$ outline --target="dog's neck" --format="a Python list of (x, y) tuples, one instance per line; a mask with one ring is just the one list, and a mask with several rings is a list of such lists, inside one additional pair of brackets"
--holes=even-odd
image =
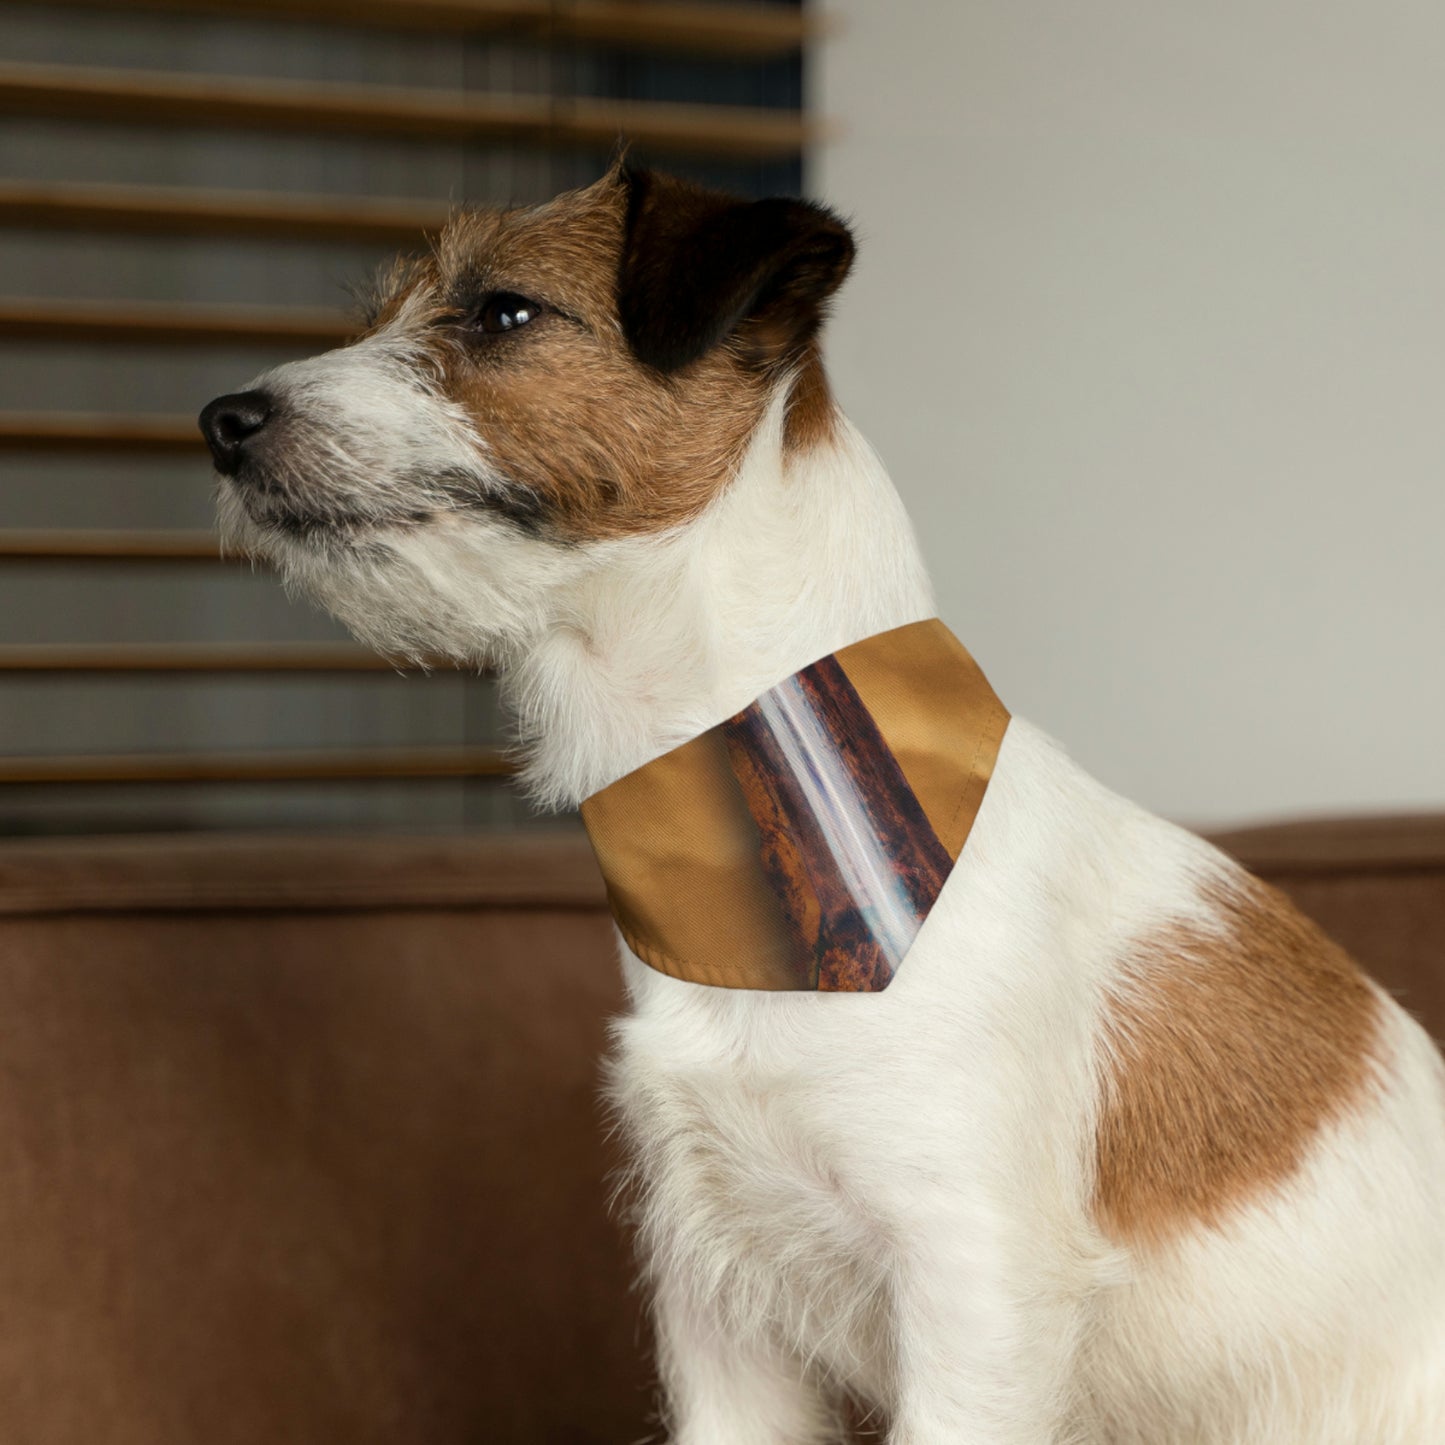
[(556, 599), (549, 627), (507, 668), (503, 683), (518, 722), (527, 759), (525, 777), (540, 802), (557, 807), (569, 806), (740, 710), (767, 688), (816, 659), (866, 636), (934, 615), (932, 592), (909, 521), (879, 459), (857, 431), (840, 415), (829, 440), (795, 453), (784, 445), (781, 396), (763, 420), (735, 479), (703, 516), (673, 534), (600, 545), (594, 567)]

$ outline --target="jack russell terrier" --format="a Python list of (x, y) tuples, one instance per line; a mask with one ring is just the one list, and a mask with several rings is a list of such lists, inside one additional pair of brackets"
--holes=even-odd
[(838, 1439), (844, 1411), (864, 1401), (898, 1445), (1428, 1445), (1445, 1439), (1445, 1077), (1426, 1033), (1289, 904), (1199, 839), (1115, 797), (999, 704), (968, 655), (939, 622), (911, 526), (877, 456), (834, 406), (817, 349), (821, 321), (854, 256), (849, 230), (827, 209), (790, 199), (743, 201), (620, 164), (595, 185), (531, 209), (458, 213), (430, 254), (392, 270), (359, 341), (279, 368), (204, 409), (224, 533), (389, 654), (495, 666), (519, 724), (528, 785), (547, 806), (583, 806), (619, 924), (631, 1012), (616, 1024), (610, 1091), (631, 1146), (641, 1246), (654, 1306), (667, 1424), (677, 1445), (801, 1445)]

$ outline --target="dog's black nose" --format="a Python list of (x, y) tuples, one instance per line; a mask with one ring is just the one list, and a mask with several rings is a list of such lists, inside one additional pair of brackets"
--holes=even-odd
[(214, 459), (217, 470), (226, 475), (233, 475), (240, 468), (246, 443), (264, 428), (272, 413), (272, 398), (266, 393), (258, 390), (220, 396), (208, 404), (200, 413), (199, 425)]

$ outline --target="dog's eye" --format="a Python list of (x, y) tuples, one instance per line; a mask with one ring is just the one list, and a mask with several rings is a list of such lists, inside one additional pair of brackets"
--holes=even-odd
[(542, 309), (540, 304), (520, 294), (508, 292), (498, 292), (489, 296), (475, 315), (474, 323), (477, 329), (487, 334), (498, 334), (514, 330), (536, 319)]

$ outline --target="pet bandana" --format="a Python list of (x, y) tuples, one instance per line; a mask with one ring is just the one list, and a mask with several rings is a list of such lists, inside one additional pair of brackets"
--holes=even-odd
[(879, 991), (892, 980), (962, 850), (985, 793), (1009, 717), (970, 655), (939, 620), (933, 619), (881, 633), (829, 655), (772, 687), (737, 715), (618, 780), (584, 801), (581, 814), (606, 881), (613, 916), (628, 946), (646, 963), (672, 977), (713, 986), (766, 990)]

